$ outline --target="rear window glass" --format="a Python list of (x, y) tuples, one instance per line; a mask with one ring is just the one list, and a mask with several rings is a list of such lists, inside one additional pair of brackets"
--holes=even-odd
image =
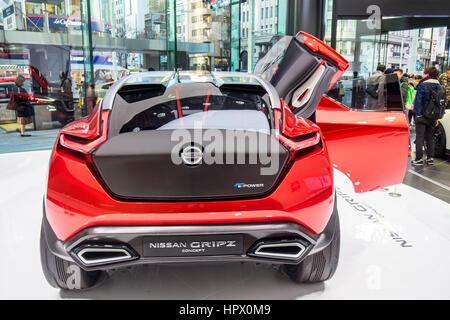
[[(119, 92), (114, 104), (110, 125), (110, 136), (129, 132), (137, 132), (149, 130), (200, 129), (237, 129), (270, 132), (272, 113), (269, 96), (259, 85), (245, 84), (226, 84), (219, 87), (211, 83), (177, 83), (168, 87), (162, 92), (158, 90), (148, 90), (153, 92), (147, 100), (135, 99), (128, 94), (137, 89), (128, 90), (126, 96)], [(161, 93), (156, 96), (152, 95), (156, 92)], [(143, 94), (136, 91), (141, 98)]]

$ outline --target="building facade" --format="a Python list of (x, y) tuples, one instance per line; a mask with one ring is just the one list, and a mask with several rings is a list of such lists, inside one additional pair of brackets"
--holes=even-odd
[[(36, 105), (35, 129), (55, 128), (88, 113), (113, 82), (128, 74), (148, 70), (222, 70), (251, 72), (256, 63), (279, 38), (287, 34), (295, 35), (298, 29), (303, 29), (323, 39), (349, 60), (351, 67), (344, 77), (370, 77), (379, 62), (394, 67), (400, 67), (411, 73), (421, 73), (429, 64), (438, 64), (442, 70), (448, 63), (449, 32), (446, 25), (435, 19), (418, 27), (410, 22), (379, 29), (367, 28), (367, 16), (357, 17), (352, 11), (354, 7), (346, 6), (347, 0), (91, 0), (1, 0), (0, 8), (0, 131), (4, 123), (14, 123), (15, 113), (5, 110), (7, 99), (1, 99), (2, 92), (7, 93), (15, 78), (21, 74), (27, 79), (26, 88), (28, 92), (45, 97), (49, 102)], [(63, 84), (67, 79), (72, 85), (70, 92), (63, 92)], [(399, 25), (412, 25), (411, 29), (394, 29)]]

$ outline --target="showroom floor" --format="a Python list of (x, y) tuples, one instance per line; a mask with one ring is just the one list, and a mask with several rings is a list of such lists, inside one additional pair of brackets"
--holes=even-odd
[(49, 130), (40, 130), (36, 131), (32, 130), (26, 132), (32, 136), (28, 137), (21, 137), (18, 132), (13, 132), (5, 133), (0, 130), (0, 154), (5, 153), (21, 152), (26, 151), (30, 151), (47, 150), (52, 148), (59, 130), (60, 129), (53, 129)]
[(420, 167), (411, 167), (406, 174), (403, 183), (421, 190), (449, 203), (450, 203), (450, 161), (436, 158), (432, 166), (425, 165)]
[[(324, 284), (300, 285), (292, 283), (285, 275), (271, 266), (235, 263), (149, 266), (115, 272), (108, 280), (98, 287), (82, 293), (56, 290), (46, 283), (41, 270), (39, 255), (39, 233), (42, 214), (42, 199), (46, 172), (50, 151), (2, 154), (0, 158), (0, 247), (2, 259), (0, 266), (0, 299), (24, 298), (38, 299), (85, 298), (165, 299), (341, 299), (439, 298), (450, 299), (450, 256), (447, 251), (450, 246), (450, 204), (406, 184), (364, 194), (354, 194), (350, 183), (345, 176), (336, 171), (336, 183), (342, 232), (341, 255), (339, 267), (334, 277)], [(441, 193), (449, 193), (444, 184), (429, 178), (432, 182), (423, 179), (415, 173), (425, 176), (425, 170), (411, 173), (411, 180), (419, 178), (434, 186), (441, 184)]]

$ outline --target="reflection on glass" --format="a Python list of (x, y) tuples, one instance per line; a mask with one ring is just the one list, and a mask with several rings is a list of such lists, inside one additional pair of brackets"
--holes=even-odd
[[(144, 71), (187, 70), (210, 71), (247, 71), (248, 33), (249, 18), (248, 1), (214, 0), (95, 0), (1, 0), (0, 5), (4, 39), (15, 39), (14, 43), (0, 43), (0, 131), (15, 131), (16, 113), (5, 109), (8, 100), (8, 89), (18, 75), (26, 78), (25, 86), (28, 93), (41, 97), (41, 103), (32, 102), (35, 113), (34, 124), (29, 124), (28, 129), (57, 129), (65, 124), (88, 114), (96, 103), (101, 100), (112, 84), (123, 77)], [(277, 0), (255, 1), (255, 15), (254, 42), (250, 45), (255, 51), (255, 62), (268, 51), (285, 29), (286, 4), (282, 1), (280, 9)]]
[[(82, 74), (82, 68), (77, 68), (85, 62), (81, 50), (82, 46), (81, 31), (84, 26), (80, 6), (80, 0), (52, 1), (19, 1), (5, 0), (0, 3), (0, 9), (3, 20), (3, 33), (5, 39), (15, 39), (14, 44), (2, 43), (0, 47), (0, 130), (8, 132), (17, 130), (16, 117), (16, 112), (7, 111), (5, 107), (9, 100), (8, 92), (11, 85), (20, 75), (26, 79), (24, 86), (25, 90), (31, 95), (30, 103), (33, 109), (33, 123), (26, 128), (36, 130), (58, 128), (82, 116), (80, 104), (79, 85)], [(54, 34), (65, 34), (60, 36)]]
[[(268, 51), (279, 38), (285, 34), (285, 17), (286, 11), (279, 13), (279, 2), (283, 9), (287, 10), (286, 1), (270, 0), (261, 1), (253, 0), (254, 4), (254, 17), (253, 30), (250, 29), (252, 25), (249, 20), (253, 17), (250, 16), (250, 1), (243, 2), (241, 5), (241, 19), (240, 23), (241, 35), (240, 66), (241, 71), (248, 71), (248, 54), (249, 50), (253, 50), (253, 65), (268, 52)], [(248, 34), (253, 34), (253, 42), (248, 40), (251, 39)]]
[(399, 80), (396, 74), (380, 75), (381, 78), (376, 80), (376, 85), (373, 89), (374, 80), (374, 76), (368, 79), (361, 78), (355, 71), (352, 78), (344, 75), (328, 92), (327, 96), (332, 98), (349, 108), (357, 110), (382, 111), (404, 111), (404, 108), (401, 93)]
[[(186, 74), (182, 84), (178, 82), (171, 84), (166, 88), (156, 85), (145, 88), (147, 92), (153, 91), (155, 94), (143, 96), (135, 90), (129, 93), (125, 88), (124, 92), (119, 93), (125, 101), (133, 101), (133, 105), (123, 102), (115, 107), (115, 112), (127, 112), (127, 117), (122, 119), (132, 119), (118, 126), (119, 132), (115, 132), (114, 128), (110, 130), (110, 134), (137, 132), (147, 130), (188, 129), (200, 128), (205, 129), (223, 129), (238, 128), (242, 130), (253, 130), (270, 132), (270, 101), (267, 94), (258, 86), (250, 86), (243, 90), (238, 86), (217, 86), (206, 79), (202, 82), (190, 82), (186, 79), (191, 77), (191, 81), (202, 81), (192, 74)], [(140, 101), (129, 95), (139, 95)]]

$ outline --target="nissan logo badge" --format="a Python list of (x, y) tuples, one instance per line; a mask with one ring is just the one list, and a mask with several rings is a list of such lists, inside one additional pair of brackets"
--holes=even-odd
[(194, 146), (189, 146), (185, 148), (184, 148), (181, 154), (181, 157), (183, 161), (186, 165), (195, 165), (199, 164), (202, 160), (203, 158), (203, 154), (202, 150), (198, 147)]

